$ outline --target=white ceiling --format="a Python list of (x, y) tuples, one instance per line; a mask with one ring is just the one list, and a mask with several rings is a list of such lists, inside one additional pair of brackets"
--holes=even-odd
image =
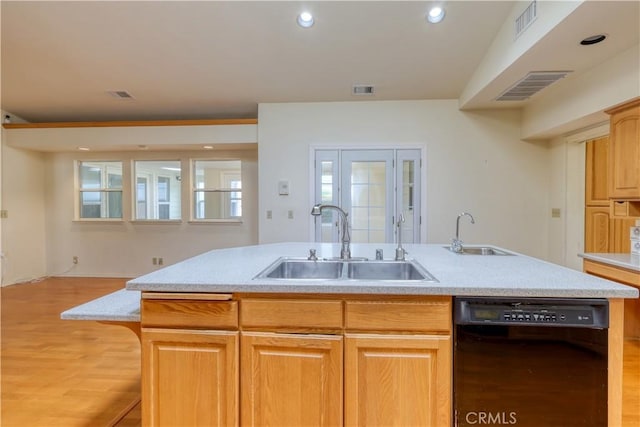
[[(50, 1), (1, 1), (2, 109), (32, 122), (228, 118), (257, 118), (257, 103), (371, 100), (458, 99), (516, 3), (511, 1), (445, 1), (446, 20), (437, 25), (428, 24), (423, 17), (433, 2), (365, 2), (325, 1), (315, 2), (273, 1), (81, 2)], [(589, 1), (522, 55), (505, 72), (488, 82), (468, 106), (476, 108), (520, 107), (523, 103), (499, 103), (493, 99), (529, 71), (569, 69), (575, 76), (639, 42), (640, 2)], [(577, 44), (582, 37), (603, 32), (610, 35), (606, 42), (586, 49)], [(313, 13), (317, 22), (310, 30), (296, 26), (296, 15), (306, 9)], [(375, 96), (355, 98), (351, 93), (352, 84), (375, 84)], [(106, 92), (125, 89), (136, 99), (120, 101)]]

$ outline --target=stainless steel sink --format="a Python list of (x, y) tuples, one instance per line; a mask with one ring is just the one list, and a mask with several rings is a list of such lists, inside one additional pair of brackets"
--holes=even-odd
[[(454, 253), (462, 255), (500, 255), (498, 256), (512, 255), (512, 254), (495, 248), (489, 247), (463, 247), (462, 252), (454, 252)], [(451, 250), (450, 246), (445, 246), (445, 249)]]
[(309, 260), (302, 258), (279, 258), (255, 278), (291, 279), (336, 279), (342, 277), (343, 263), (340, 261)]
[(304, 280), (333, 280), (358, 281), (411, 281), (438, 282), (435, 278), (415, 260), (394, 261), (390, 260), (379, 260), (371, 261), (359, 259), (347, 260), (310, 260), (302, 258), (281, 257), (256, 276), (255, 279)]
[(351, 262), (347, 264), (347, 278), (355, 280), (373, 280), (406, 281), (435, 281), (435, 278), (416, 262), (411, 260), (401, 261), (390, 261)]

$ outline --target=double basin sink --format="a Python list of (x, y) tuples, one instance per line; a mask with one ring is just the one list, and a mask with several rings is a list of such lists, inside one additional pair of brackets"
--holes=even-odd
[(391, 260), (341, 260), (327, 259), (310, 260), (305, 258), (281, 257), (260, 273), (254, 278), (261, 279), (310, 280), (391, 281), (414, 282), (438, 282), (424, 267), (414, 260), (395, 261)]

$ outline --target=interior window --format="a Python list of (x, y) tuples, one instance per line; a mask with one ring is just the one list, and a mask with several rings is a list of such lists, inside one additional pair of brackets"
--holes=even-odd
[(82, 219), (122, 219), (122, 162), (116, 161), (84, 161), (78, 162), (79, 192), (79, 210), (78, 217)]
[(181, 220), (181, 186), (182, 172), (179, 160), (171, 160), (167, 161), (135, 161), (136, 189), (136, 205), (135, 220)]
[(239, 220), (242, 216), (242, 195), (241, 162), (237, 160), (193, 160), (193, 220)]

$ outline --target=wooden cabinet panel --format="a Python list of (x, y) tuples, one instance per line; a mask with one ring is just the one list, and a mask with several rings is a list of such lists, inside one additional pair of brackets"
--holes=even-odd
[(610, 121), (609, 164), (608, 173), (609, 189), (609, 197), (616, 199), (640, 199), (640, 98), (626, 105), (607, 111), (611, 116)]
[(243, 332), (241, 340), (241, 361), (242, 365), (241, 382), (242, 389), (241, 418), (242, 426), (342, 426), (343, 390), (342, 376), (343, 368), (343, 340), (342, 336), (322, 335), (303, 335)]
[(435, 427), (451, 425), (451, 341), (450, 336), (347, 334), (345, 340), (345, 426), (431, 426)]
[(586, 205), (591, 206), (609, 206), (608, 163), (609, 137), (606, 136), (598, 139), (591, 140), (586, 143), (585, 198)]
[(451, 297), (432, 297), (421, 301), (404, 302), (400, 301), (347, 301), (345, 308), (345, 326), (348, 331), (394, 331), (417, 332), (451, 332)]
[(243, 328), (268, 328), (280, 330), (290, 330), (294, 329), (303, 330), (341, 330), (343, 326), (343, 314), (342, 301), (336, 300), (275, 299), (252, 299), (248, 298), (241, 301), (241, 323)]
[(141, 304), (141, 327), (193, 328), (214, 329), (238, 329), (238, 303), (234, 301), (209, 301), (187, 300), (154, 300), (142, 299)]
[(610, 227), (611, 227), (609, 211), (609, 206), (605, 207), (586, 207), (585, 212), (585, 252), (596, 253), (609, 253), (611, 248), (610, 235)]
[(147, 426), (233, 426), (237, 425), (238, 401), (238, 332), (142, 329), (142, 425)]

